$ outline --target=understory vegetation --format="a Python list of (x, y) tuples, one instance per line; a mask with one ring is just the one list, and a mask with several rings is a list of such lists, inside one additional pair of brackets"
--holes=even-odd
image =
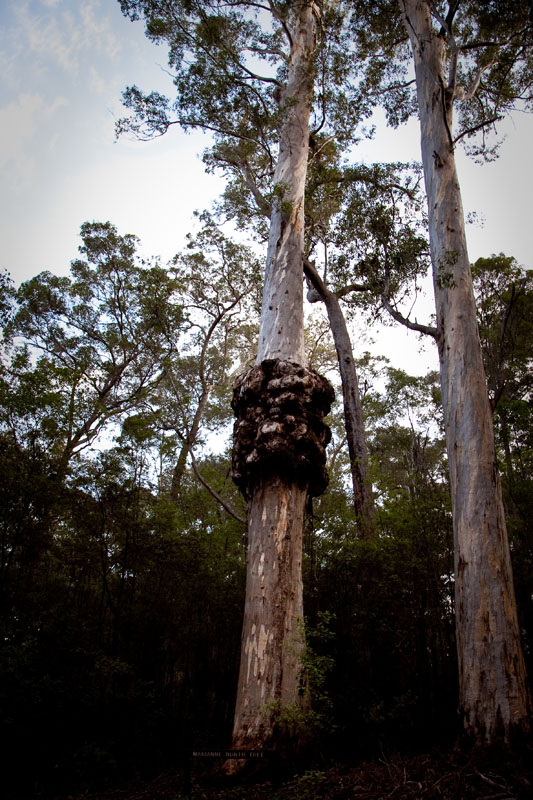
[[(191, 247), (180, 262), (180, 272), (137, 261), (134, 237), (120, 237), (111, 224), (84, 226), (82, 256), (67, 279), (43, 273), (15, 290), (7, 278), (3, 280), (4, 345), (0, 388), (1, 632), (0, 714), (4, 738), (3, 784), (12, 794), (99, 792), (181, 769), (188, 749), (229, 746), (239, 660), (245, 573), (245, 504), (231, 480), (229, 397), (234, 374), (250, 361), (256, 303), (253, 293), (226, 278), (218, 260), (223, 249), (226, 264), (243, 252), (216, 238), (211, 260)], [(452, 527), (437, 375), (411, 376), (368, 354), (358, 360), (379, 534), (372, 540), (359, 539), (339, 401), (330, 416), (329, 489), (308, 505), (303, 566), (307, 645), (304, 663), (312, 700), (310, 712), (297, 716), (282, 708), (278, 724), (306, 731), (307, 761), (293, 762), (302, 774), (312, 768), (321, 772), (276, 797), (382, 797), (371, 787), (358, 794), (358, 779), (333, 782), (330, 764), (385, 759), (384, 776), (391, 754), (452, 747), (459, 732), (454, 616)], [(523, 279), (512, 260), (501, 256), (478, 263), (475, 268), (490, 393), (499, 387), (495, 424), (525, 655), (532, 673), (533, 598), (532, 481), (531, 367), (526, 342), (531, 340), (531, 279)], [(317, 322), (308, 333), (309, 355), (334, 377), (332, 348)], [(424, 796), (462, 796), (443, 793), (446, 785), (425, 775)], [(491, 777), (470, 772), (468, 779), (490, 788)], [(501, 340), (501, 320), (512, 298), (512, 312)], [(320, 794), (320, 780), (337, 787), (334, 794)], [(505, 354), (496, 370), (495, 351)], [(203, 270), (186, 269), (200, 259)]]

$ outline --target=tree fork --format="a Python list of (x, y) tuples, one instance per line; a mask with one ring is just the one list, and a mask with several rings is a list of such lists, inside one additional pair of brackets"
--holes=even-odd
[(344, 417), (350, 461), (354, 503), (354, 507), (361, 538), (369, 540), (377, 536), (376, 516), (369, 473), (369, 460), (364, 425), (363, 413), (357, 373), (349, 333), (339, 300), (338, 294), (329, 290), (310, 261), (304, 261), (304, 271), (309, 283), (313, 288), (307, 295), (309, 302), (322, 301), (325, 305), (337, 355), (342, 384)]

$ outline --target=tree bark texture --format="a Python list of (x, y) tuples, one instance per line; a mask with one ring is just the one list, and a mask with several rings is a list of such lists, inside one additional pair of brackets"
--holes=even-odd
[(372, 539), (376, 534), (376, 519), (372, 493), (372, 487), (368, 472), (368, 456), (360, 392), (351, 343), (345, 319), (338, 299), (332, 292), (328, 292), (324, 299), (333, 336), (339, 364), (343, 396), (343, 407), (352, 479), (354, 506), (361, 539)]
[(274, 178), (274, 195), (265, 275), (257, 365), (236, 383), (233, 406), (237, 414), (234, 437), (233, 476), (248, 500), (248, 531), (247, 578), (241, 656), (233, 734), (234, 747), (262, 747), (276, 742), (282, 709), (304, 707), (307, 701), (302, 684), (301, 656), (304, 644), (301, 564), (305, 505), (308, 492), (324, 490), (326, 433), (320, 408), (327, 382), (306, 368), (304, 347), (303, 290), (304, 198), (309, 142), (309, 124), (314, 78), (315, 19), (311, 2), (294, 3), (286, 21), (290, 35), (290, 56), (286, 83), (281, 92), (279, 153)]
[(248, 509), (249, 524), (245, 607), (238, 692), (239, 700), (234, 724), (233, 747), (260, 746), (273, 741), (277, 719), (285, 707), (301, 706), (305, 701), (301, 670), (301, 657), (304, 645), (303, 628), (302, 549), (306, 494), (298, 484), (288, 484), (283, 480), (274, 477), (263, 480), (253, 494)]
[(513, 733), (528, 731), (529, 696), (520, 639), (507, 534), (494, 444), (493, 423), (481, 352), (459, 184), (455, 164), (452, 136), (453, 87), (447, 87), (444, 72), (445, 42), (432, 25), (429, 3), (425, 0), (399, 0), (414, 56), (421, 131), (422, 156), (428, 204), (442, 392), (452, 501), (455, 553), (456, 628), (459, 665), (460, 706), (466, 735), (479, 744), (509, 743)]
[(290, 18), (291, 48), (287, 82), (281, 93), (280, 108), (282, 117), (278, 158), (274, 175), (274, 195), (266, 263), (257, 364), (270, 357), (305, 364), (303, 309), (303, 285), (304, 205), (309, 143), (309, 123), (314, 81), (313, 53), (315, 48), (315, 21), (311, 3), (303, 2), (295, 5)]
[(330, 438), (330, 431), (323, 421), (333, 399), (333, 391), (328, 381), (315, 372), (293, 362), (271, 359), (253, 367), (235, 382), (233, 405), (237, 418), (234, 430), (233, 477), (248, 501), (248, 533), (247, 578), (239, 679), (233, 737), (234, 747), (260, 747), (273, 742), (282, 734), (280, 719), (305, 707), (307, 700), (301, 672), (301, 656), (304, 645), (301, 565), (305, 507), (307, 494), (318, 495), (326, 488), (327, 480), (325, 448)]

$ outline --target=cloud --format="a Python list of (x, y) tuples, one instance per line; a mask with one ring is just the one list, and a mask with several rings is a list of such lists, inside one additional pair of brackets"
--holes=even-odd
[(94, 93), (103, 95), (107, 93), (109, 83), (101, 76), (92, 64), (89, 71), (89, 84), (90, 88)]
[(34, 175), (37, 163), (37, 151), (34, 145), (37, 135), (41, 133), (44, 123), (54, 115), (57, 110), (68, 104), (64, 97), (58, 97), (50, 103), (46, 102), (40, 95), (24, 93), (19, 98), (0, 109), (0, 171), (2, 175), (4, 184), (17, 193), (25, 188)]
[(91, 2), (82, 5), (80, 11), (83, 25), (84, 37), (88, 47), (93, 47), (96, 43), (99, 49), (104, 52), (111, 58), (116, 58), (119, 52), (120, 46), (117, 38), (111, 29), (109, 19), (104, 18), (99, 3)]
[(26, 94), (21, 96), (17, 102), (9, 104), (0, 110), (0, 169), (5, 175), (8, 184), (14, 190), (28, 182), (34, 172), (35, 164), (35, 159), (28, 150), (28, 144), (32, 139), (36, 131), (35, 117), (44, 105), (41, 97), (34, 95)]
[(39, 9), (35, 3), (21, 3), (16, 6), (15, 14), (20, 33), (26, 40), (30, 56), (39, 58), (45, 64), (54, 64), (59, 66), (70, 75), (78, 73), (83, 59), (87, 56), (95, 53), (113, 59), (117, 56), (120, 46), (117, 38), (111, 28), (109, 17), (105, 16), (98, 0), (91, 0), (83, 4), (61, 5), (59, 0), (42, 0)]

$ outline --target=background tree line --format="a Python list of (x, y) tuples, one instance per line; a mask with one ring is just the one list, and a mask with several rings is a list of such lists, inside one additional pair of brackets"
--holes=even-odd
[[(239, 657), (246, 548), (243, 501), (230, 479), (229, 432), (231, 422), (229, 398), (234, 371), (252, 358), (257, 316), (257, 264), (253, 253), (223, 237), (208, 219), (186, 251), (165, 267), (138, 259), (135, 237), (120, 235), (110, 223), (83, 225), (81, 255), (65, 279), (44, 272), (15, 290), (5, 274), (2, 282), (3, 344), (1, 399), (2, 542), (1, 591), (2, 726), (5, 732), (6, 781), (18, 790), (88, 788), (177, 765), (184, 747), (226, 742), (231, 729)], [(329, 452), (330, 488), (307, 509), (303, 566), (308, 645), (305, 660), (314, 706), (305, 728), (315, 731), (321, 754), (370, 755), (384, 748), (450, 743), (457, 732), (452, 528), (438, 376), (412, 377), (368, 353), (358, 361), (379, 536), (361, 540), (356, 516), (340, 399), (332, 412), (333, 439)], [(528, 515), (531, 502), (531, 368), (527, 344), (531, 339), (533, 284), (509, 257), (482, 258), (473, 269), (510, 533), (522, 634), (530, 668), (533, 621), (531, 574), (532, 544)], [(306, 338), (310, 361), (333, 376), (336, 362), (332, 343), (316, 323)], [(213, 448), (217, 430), (225, 444)]]

